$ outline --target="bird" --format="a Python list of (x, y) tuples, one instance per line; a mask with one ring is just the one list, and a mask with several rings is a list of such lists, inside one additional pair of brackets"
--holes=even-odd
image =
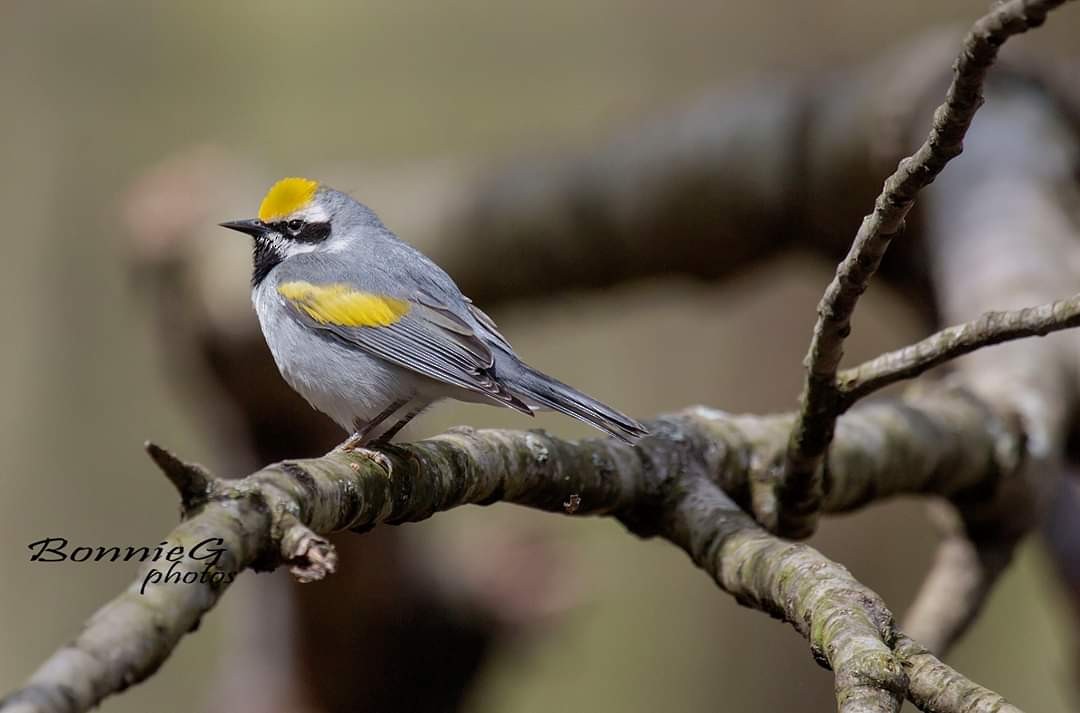
[(491, 318), (463, 294), (451, 277), (428, 257), (398, 237), (368, 207), (344, 193), (312, 179), (287, 176), (272, 185), (261, 202), (257, 218), (224, 222), (219, 225), (253, 238), (251, 298), (264, 338), (283, 379), (316, 409), (329, 416), (349, 434), (342, 447), (347, 450), (386, 444), (412, 419), (434, 403), (447, 398), (506, 407), (530, 416), (539, 410), (553, 410), (579, 420), (631, 445), (648, 434), (640, 422), (522, 362)]

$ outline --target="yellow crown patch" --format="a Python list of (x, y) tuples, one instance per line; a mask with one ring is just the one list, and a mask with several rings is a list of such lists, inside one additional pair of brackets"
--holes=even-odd
[(288, 177), (280, 180), (270, 187), (259, 208), (258, 218), (264, 222), (270, 222), (299, 210), (308, 205), (312, 200), (319, 186), (317, 181), (299, 177)]

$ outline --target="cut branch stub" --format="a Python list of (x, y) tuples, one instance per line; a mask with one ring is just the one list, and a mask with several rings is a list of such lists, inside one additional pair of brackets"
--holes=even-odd
[(283, 515), (281, 521), (284, 531), (281, 537), (280, 549), (283, 560), (290, 564), (290, 572), (302, 583), (308, 583), (320, 580), (335, 572), (337, 563), (337, 554), (335, 548), (326, 538), (319, 535), (291, 515)]
[(145, 442), (145, 449), (151, 458), (174, 486), (180, 494), (182, 506), (182, 513), (185, 518), (192, 510), (205, 503), (209, 495), (210, 486), (215, 478), (207, 469), (200, 465), (185, 462), (168, 450), (151, 442)]

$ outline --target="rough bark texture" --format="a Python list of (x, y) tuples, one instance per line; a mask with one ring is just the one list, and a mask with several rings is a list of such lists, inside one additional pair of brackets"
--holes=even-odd
[[(363, 531), (377, 524), (417, 521), (454, 506), (506, 501), (554, 512), (614, 516), (637, 534), (662, 536), (686, 550), (692, 559), (741, 602), (789, 622), (808, 639), (819, 661), (835, 670), (841, 710), (899, 710), (907, 678), (893, 649), (892, 615), (876, 595), (811, 547), (784, 542), (762, 529), (723, 492), (752, 492), (758, 453), (783, 452), (791, 417), (738, 417), (702, 408), (651, 422), (652, 435), (635, 448), (610, 439), (572, 443), (537, 432), (460, 429), (427, 441), (388, 449), (378, 455), (334, 451), (319, 459), (283, 462), (236, 481), (209, 479), (200, 491), (183, 490), (188, 517), (165, 539), (183, 546), (220, 536), (228, 553), (217, 566), (223, 573), (290, 563), (301, 576), (315, 578), (332, 570), (333, 550), (322, 535), (341, 530)], [(855, 411), (838, 430), (828, 507), (841, 512), (864, 501), (867, 471), (882, 482), (881, 492), (954, 492), (980, 482), (992, 482), (1015, 468), (1022, 434), (1003, 427), (992, 413), (965, 393), (941, 393)], [(216, 602), (225, 587), (211, 584), (156, 584), (140, 596), (143, 572), (129, 590), (93, 616), (81, 634), (43, 665), (24, 688), (0, 702), (3, 711), (81, 711), (153, 673), (180, 640)], [(151, 445), (156, 460), (171, 470), (190, 469)], [(188, 562), (184, 571), (202, 572)]]
[(900, 657), (910, 682), (908, 693), (910, 699), (915, 706), (924, 711), (959, 711), (963, 713), (1019, 713), (1019, 709), (1009, 703), (1001, 696), (968, 680), (945, 664), (905, 635), (899, 635), (895, 645), (895, 651)]

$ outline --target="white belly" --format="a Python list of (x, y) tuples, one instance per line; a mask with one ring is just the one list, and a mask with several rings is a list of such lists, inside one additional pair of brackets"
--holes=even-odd
[[(365, 422), (375, 417), (395, 401), (404, 400), (413, 403), (418, 399), (417, 389), (425, 379), (356, 348), (352, 348), (329, 339), (302, 325), (287, 314), (272, 284), (272, 280), (268, 279), (253, 291), (252, 298), (266, 341), (283, 378), (315, 408), (329, 416), (348, 432), (355, 431), (357, 421)], [(432, 399), (419, 397), (421, 404), (426, 405)]]

